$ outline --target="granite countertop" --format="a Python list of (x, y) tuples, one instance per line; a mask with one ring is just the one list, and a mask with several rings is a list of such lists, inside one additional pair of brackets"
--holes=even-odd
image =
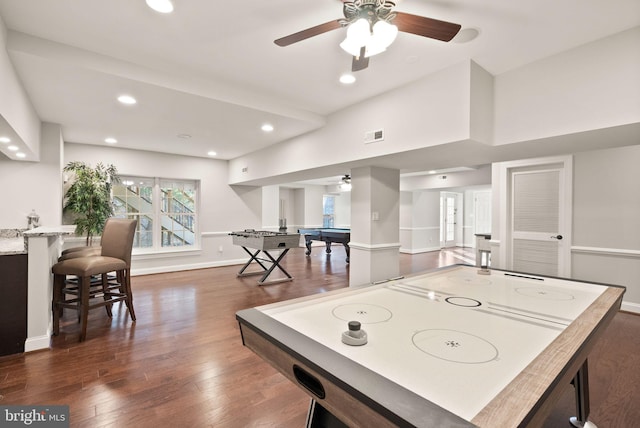
[(26, 237), (59, 236), (66, 235), (74, 235), (76, 226), (74, 225), (63, 225), (61, 226), (38, 227), (30, 230), (25, 230), (22, 234)]
[(0, 237), (0, 255), (6, 255), (27, 254), (27, 250), (25, 241), (24, 237), (12, 238), (8, 238)]
[(39, 227), (31, 230), (25, 229), (0, 229), (0, 255), (28, 254), (28, 238), (33, 237), (45, 237), (52, 236), (73, 235), (75, 232), (75, 225), (66, 225), (65, 226)]
[(27, 254), (27, 248), (25, 240), (23, 236), (24, 229), (0, 229), (0, 255)]

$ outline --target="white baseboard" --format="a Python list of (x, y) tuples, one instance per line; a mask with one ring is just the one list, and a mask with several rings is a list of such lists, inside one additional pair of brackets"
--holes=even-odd
[(162, 273), (201, 269), (216, 267), (228, 266), (242, 264), (246, 263), (247, 259), (238, 259), (234, 260), (226, 260), (222, 261), (192, 264), (162, 266), (147, 268), (131, 269), (131, 275), (135, 276)]
[(623, 301), (621, 305), (621, 310), (638, 314), (640, 314), (640, 304), (631, 302), (625, 302)]
[(25, 352), (28, 352), (45, 349), (48, 349), (50, 345), (50, 335), (42, 335), (44, 336), (33, 337), (27, 338), (25, 342)]
[(404, 248), (400, 248), (400, 253), (411, 254), (416, 254), (435, 251), (439, 251), (441, 247), (436, 247), (418, 248), (410, 249)]

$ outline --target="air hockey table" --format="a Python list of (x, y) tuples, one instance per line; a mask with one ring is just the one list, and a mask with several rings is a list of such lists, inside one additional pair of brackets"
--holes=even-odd
[(534, 427), (542, 424), (564, 390), (573, 386), (576, 396), (576, 415), (571, 422), (576, 426), (596, 426), (589, 420), (588, 355), (621, 305), (625, 287), (591, 283), (491, 269), (487, 272), (467, 265), (455, 265), (372, 285), (353, 287), (239, 311), (236, 316), (240, 326), (243, 343), (305, 391), (312, 398), (307, 426), (392, 427)]

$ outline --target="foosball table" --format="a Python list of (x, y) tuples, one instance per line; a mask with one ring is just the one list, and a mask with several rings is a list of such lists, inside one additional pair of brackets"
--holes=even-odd
[[(288, 281), (292, 281), (293, 277), (282, 267), (280, 263), (291, 247), (292, 248), (299, 247), (300, 233), (295, 233), (263, 231), (251, 229), (245, 229), (244, 231), (232, 232), (230, 234), (233, 238), (233, 244), (240, 246), (249, 254), (250, 258), (240, 270), (237, 275), (238, 277), (263, 274), (261, 278), (258, 282), (258, 285), (271, 284)], [(277, 267), (286, 276), (283, 278), (267, 280)], [(245, 272), (252, 262), (256, 262), (262, 270)], [(268, 252), (275, 250), (280, 251), (279, 255), (275, 257)], [(258, 257), (262, 252), (265, 257)], [(266, 266), (270, 263), (270, 267)]]

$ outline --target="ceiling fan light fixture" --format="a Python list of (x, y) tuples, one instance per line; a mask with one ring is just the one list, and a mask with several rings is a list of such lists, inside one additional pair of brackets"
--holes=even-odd
[(373, 33), (370, 41), (377, 43), (385, 49), (393, 43), (397, 36), (398, 32), (398, 28), (394, 25), (387, 22), (383, 20), (378, 20), (373, 26)]
[(383, 52), (391, 45), (397, 36), (398, 32), (398, 28), (394, 25), (390, 24), (384, 20), (377, 20), (371, 29), (368, 19), (361, 18), (349, 25), (346, 38), (340, 45), (340, 47), (354, 57), (359, 57), (362, 47), (365, 47), (365, 57), (373, 56)]
[(369, 23), (366, 19), (362, 18), (349, 25), (346, 38), (340, 45), (341, 48), (353, 56), (359, 56), (361, 47), (365, 46), (368, 44), (371, 37), (371, 33)]

